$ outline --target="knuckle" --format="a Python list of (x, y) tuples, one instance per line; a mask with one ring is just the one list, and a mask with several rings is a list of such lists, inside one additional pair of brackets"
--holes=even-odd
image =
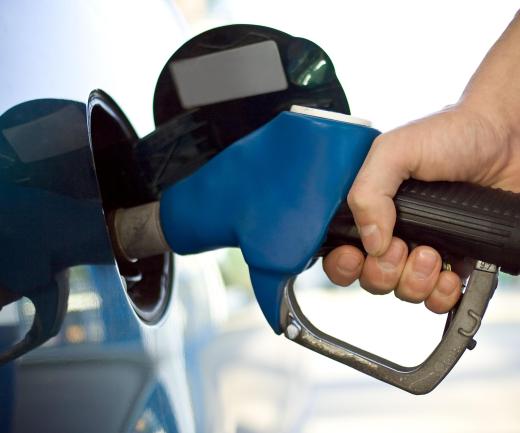
[(393, 291), (393, 286), (387, 286), (379, 284), (374, 284), (374, 282), (370, 281), (365, 278), (361, 277), (359, 282), (361, 287), (366, 291), (372, 294), (377, 295), (384, 295), (389, 293)]
[(403, 291), (399, 290), (395, 290), (394, 293), (397, 298), (403, 301), (410, 303), (418, 304), (424, 301), (425, 297), (422, 297), (414, 295), (410, 295), (410, 293), (403, 293)]
[(432, 295), (427, 299), (425, 301), (425, 306), (431, 311), (438, 314), (442, 314), (447, 312), (453, 307), (452, 303), (445, 299), (440, 298)]
[(415, 284), (411, 284), (405, 281), (401, 281), (398, 286), (395, 292), (396, 297), (404, 301), (412, 303), (420, 303), (427, 299), (431, 293), (431, 289), (422, 285)]
[(435, 313), (440, 314), (446, 312), (444, 311), (443, 310), (443, 306), (439, 304), (437, 300), (429, 298), (425, 301), (425, 305), (427, 309)]
[(324, 270), (327, 276), (331, 282), (339, 286), (345, 287), (353, 283), (357, 279), (358, 275), (354, 272), (352, 274), (344, 272), (340, 272), (334, 269), (329, 269), (324, 265)]
[(371, 207), (372, 201), (370, 200), (371, 194), (368, 194), (362, 190), (364, 189), (358, 182), (353, 185), (347, 196), (347, 201), (349, 208), (353, 211), (363, 211), (368, 209)]
[(349, 286), (352, 282), (353, 281), (347, 281), (344, 279), (330, 278), (330, 279), (332, 282), (334, 284), (341, 287), (345, 287)]
[(381, 146), (383, 146), (391, 134), (387, 133), (385, 134), (381, 134), (376, 137), (372, 143), (371, 148), (371, 153), (379, 152), (381, 150)]

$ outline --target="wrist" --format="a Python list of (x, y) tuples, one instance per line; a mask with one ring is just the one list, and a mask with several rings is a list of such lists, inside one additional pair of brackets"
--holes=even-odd
[(463, 98), (453, 109), (460, 125), (462, 125), (468, 145), (473, 149), (474, 158), (471, 166), (473, 170), (468, 180), (481, 185), (494, 187), (516, 192), (520, 192), (520, 175), (518, 171), (520, 164), (520, 135), (518, 129), (506, 114), (499, 108), (475, 99)]
[(520, 139), (520, 132), (511, 115), (504, 108), (489, 103), (483, 98), (463, 97), (453, 109), (461, 114), (468, 124), (474, 127), (479, 133), (481, 139), (487, 141), (487, 145), (505, 149), (510, 147)]

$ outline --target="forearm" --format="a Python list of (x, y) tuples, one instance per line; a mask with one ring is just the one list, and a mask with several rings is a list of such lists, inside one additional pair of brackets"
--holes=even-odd
[(507, 141), (515, 140), (520, 143), (520, 124), (519, 120), (520, 112), (520, 10), (501, 36), (487, 54), (468, 84), (462, 96), (460, 104), (461, 106), (487, 113), (492, 121), (498, 123), (505, 134)]

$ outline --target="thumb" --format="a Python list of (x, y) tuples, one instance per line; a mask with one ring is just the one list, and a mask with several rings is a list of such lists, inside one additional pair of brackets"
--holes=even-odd
[(417, 146), (405, 145), (410, 142), (405, 138), (407, 131), (403, 128), (378, 136), (374, 142), (354, 182), (348, 195), (348, 203), (360, 233), (364, 248), (369, 255), (380, 256), (387, 250), (390, 244), (396, 219), (396, 211), (393, 198), (402, 182), (411, 176), (409, 169), (419, 157), (415, 152), (420, 152)]
[(450, 181), (467, 181), (487, 186), (494, 186), (510, 189), (516, 189), (509, 178), (518, 179), (510, 173), (516, 173), (517, 164), (512, 162), (512, 152), (503, 143), (503, 137), (488, 119), (477, 113), (453, 106), (445, 110), (378, 136), (374, 142), (353, 184), (348, 196), (348, 203), (353, 215), (367, 253), (374, 256), (379, 256), (386, 252), (390, 244), (396, 219), (396, 211), (393, 199), (401, 183), (411, 177), (425, 181), (445, 180)]

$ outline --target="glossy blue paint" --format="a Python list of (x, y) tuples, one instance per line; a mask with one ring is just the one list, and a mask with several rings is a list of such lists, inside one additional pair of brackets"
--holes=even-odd
[[(97, 422), (102, 422), (102, 430), (117, 431), (133, 418), (142, 416), (143, 411), (155, 411), (168, 427), (176, 426), (177, 422), (171, 406), (165, 416), (163, 407), (155, 408), (157, 398), (147, 397), (153, 387), (170, 387), (152, 373), (159, 366), (154, 351), (147, 350), (146, 341), (161, 329), (150, 329), (137, 318), (129, 304), (116, 267), (103, 212), (103, 207), (98, 188), (89, 137), (86, 105), (73, 101), (44, 99), (25, 102), (9, 110), (0, 117), (0, 153), (3, 157), (0, 178), (0, 195), (5, 205), (0, 215), (0, 287), (12, 294), (23, 296), (33, 304), (23, 300), (19, 313), (20, 324), (32, 324), (28, 335), (18, 343), (23, 326), (16, 332), (6, 333), (1, 343), (2, 352), (19, 355), (48, 340), (46, 346), (33, 351), (18, 362), (8, 364), (2, 371), (2, 399), (21, 402), (21, 408), (12, 406), (9, 414), (13, 431), (97, 431)], [(93, 418), (82, 409), (98, 398), (110, 401), (97, 409)], [(75, 400), (63, 399), (61, 394), (76, 393)], [(47, 381), (52, 381), (52, 389), (41, 388)], [(36, 407), (41, 415), (33, 413)]]
[(172, 249), (179, 254), (190, 254), (222, 247), (239, 246), (249, 267), (255, 294), (265, 316), (275, 332), (280, 333), (280, 307), (283, 289), (289, 278), (302, 272), (308, 265), (324, 239), (328, 226), (338, 207), (345, 197), (372, 143), (379, 131), (365, 126), (288, 112), (283, 112), (267, 124), (231, 145), (192, 175), (165, 190), (161, 199), (161, 223), (167, 240)]
[[(195, 424), (188, 387), (184, 349), (184, 323), (176, 312), (185, 310), (175, 291), (163, 318), (155, 326), (144, 323), (134, 312), (115, 261), (110, 243), (94, 165), (85, 103), (91, 90), (102, 87), (119, 102), (135, 128), (143, 135), (153, 129), (152, 98), (157, 78), (165, 62), (185, 39), (185, 24), (173, 8), (161, 0), (130, 4), (122, 0), (96, 0), (86, 3), (71, 3), (64, 0), (53, 0), (42, 4), (22, 0), (0, 2), (0, 83), (0, 246), (0, 289), (24, 298), (0, 309), (0, 353), (11, 350), (26, 334), (38, 313), (51, 312), (58, 299), (64, 300), (62, 316), (41, 323), (46, 342), (23, 356), (0, 367), (0, 432), (129, 432), (136, 431), (195, 432)], [(202, 298), (197, 301), (202, 309), (208, 300)]]
[[(25, 338), (18, 344), (13, 346), (0, 355), (0, 360), (12, 359), (41, 344), (58, 333), (65, 313), (69, 289), (60, 274), (68, 268), (76, 265), (90, 263), (113, 263), (111, 249), (104, 228), (104, 220), (93, 166), (84, 162), (91, 157), (86, 121), (86, 105), (72, 101), (46, 99), (25, 102), (9, 110), (0, 117), (0, 153), (2, 157), (0, 164), (0, 195), (5, 205), (0, 216), (0, 237), (3, 247), (0, 251), (0, 269), (11, 269), (0, 274), (0, 287), (19, 297), (24, 296), (31, 300), (35, 308), (34, 324)], [(69, 179), (68, 190), (55, 182), (56, 172)], [(80, 231), (76, 230), (78, 225), (84, 228)]]

